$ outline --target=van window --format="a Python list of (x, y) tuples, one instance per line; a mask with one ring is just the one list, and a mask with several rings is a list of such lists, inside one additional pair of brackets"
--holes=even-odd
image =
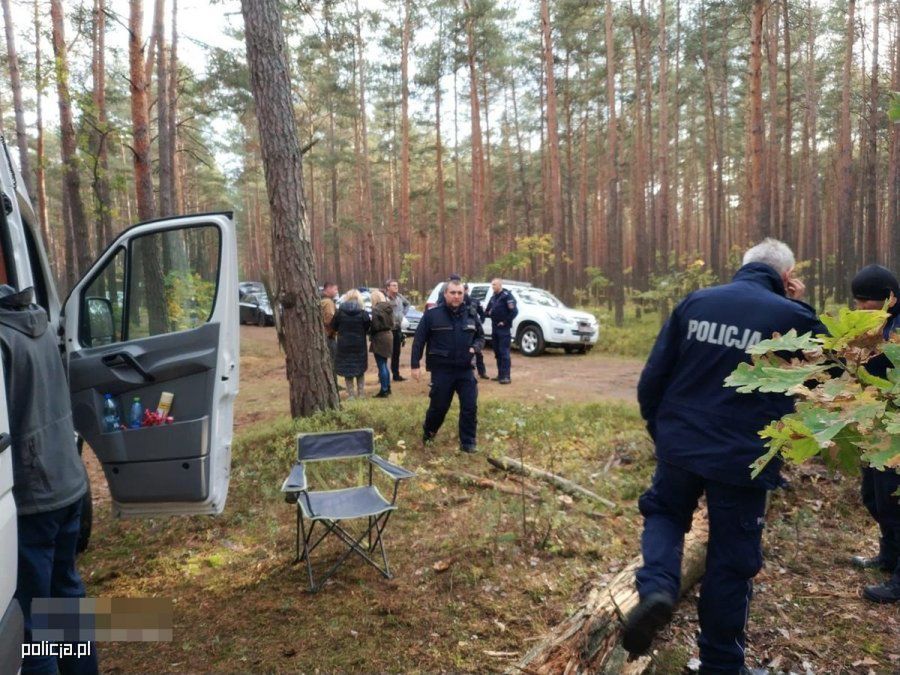
[(84, 288), (81, 297), (81, 323), (78, 341), (87, 348), (195, 328), (207, 322), (213, 313), (218, 281), (221, 243), (219, 229), (210, 225), (155, 232), (134, 238), (128, 248), (119, 248), (105, 263)]

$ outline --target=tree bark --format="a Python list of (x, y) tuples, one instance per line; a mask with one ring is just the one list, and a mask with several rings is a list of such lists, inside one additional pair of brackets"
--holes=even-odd
[(174, 202), (173, 195), (174, 191), (170, 149), (171, 145), (169, 115), (169, 103), (168, 90), (169, 82), (164, 20), (165, 10), (165, 0), (155, 0), (154, 19), (154, 32), (158, 38), (156, 43), (157, 51), (156, 57), (157, 73), (157, 127), (159, 167), (159, 217), (171, 216), (174, 212)]
[(631, 185), (630, 190), (632, 221), (634, 236), (634, 262), (632, 278), (632, 286), (643, 291), (648, 288), (651, 263), (648, 259), (651, 248), (648, 235), (649, 229), (646, 208), (646, 169), (645, 164), (646, 154), (643, 99), (644, 95), (644, 74), (646, 70), (643, 55), (643, 17), (639, 20), (634, 14), (633, 9), (629, 1), (629, 11), (631, 15), (631, 27), (636, 77), (634, 87), (634, 131), (631, 164)]
[(404, 0), (403, 5), (404, 12), (401, 33), (400, 73), (401, 77), (401, 126), (399, 209), (400, 247), (401, 251), (405, 253), (410, 252), (411, 241), (410, 202), (410, 181), (409, 177), (410, 165), (409, 77), (408, 73), (409, 65), (409, 52), (411, 41), (411, 7), (410, 0)]
[(567, 253), (562, 208), (560, 159), (559, 152), (557, 97), (555, 77), (553, 65), (553, 48), (548, 0), (541, 0), (541, 22), (543, 38), (543, 53), (546, 87), (546, 101), (548, 169), (548, 190), (551, 232), (553, 232), (555, 260), (553, 271), (554, 290), (564, 296), (571, 295), (568, 291), (568, 264), (564, 261)]
[(670, 244), (669, 149), (670, 142), (669, 127), (668, 83), (668, 38), (666, 18), (666, 1), (660, 2), (659, 25), (659, 95), (659, 166), (660, 170), (659, 191), (659, 227), (658, 250), (661, 254), (661, 268), (664, 273), (668, 271), (671, 248)]
[(753, 0), (751, 19), (749, 68), (749, 131), (750, 137), (748, 179), (749, 215), (748, 234), (751, 241), (756, 242), (768, 235), (768, 202), (764, 187), (765, 155), (765, 133), (762, 98), (762, 35), (765, 0)]
[(875, 263), (884, 261), (884, 255), (879, 245), (878, 228), (878, 206), (877, 201), (878, 187), (877, 164), (877, 136), (883, 117), (879, 102), (879, 42), (880, 4), (879, 0), (873, 0), (872, 7), (873, 16), (872, 45), (872, 64), (869, 90), (867, 99), (865, 144), (866, 142), (863, 183), (865, 187), (864, 203), (862, 249), (860, 259), (868, 262)]
[(621, 220), (619, 209), (619, 163), (615, 89), (615, 66), (616, 60), (613, 27), (613, 0), (607, 0), (605, 10), (605, 30), (607, 75), (606, 82), (608, 117), (608, 138), (607, 145), (609, 173), (607, 190), (608, 198), (608, 207), (607, 218), (609, 241), (609, 257), (611, 269), (607, 270), (610, 275), (613, 287), (614, 321), (617, 326), (621, 326), (624, 318), (624, 281), (622, 255), (623, 247)]
[(112, 238), (112, 204), (109, 177), (108, 147), (110, 130), (107, 118), (106, 103), (106, 68), (105, 51), (106, 15), (105, 0), (94, 0), (93, 15), (94, 32), (92, 68), (93, 90), (93, 127), (91, 131), (91, 152), (94, 161), (92, 180), (95, 206), (94, 210), (97, 220), (97, 249), (98, 253)]
[[(888, 187), (888, 214), (886, 240), (888, 248), (888, 255), (886, 265), (891, 269), (897, 271), (900, 267), (900, 123), (895, 121), (891, 126), (890, 137), (890, 153)], [(900, 18), (895, 14), (895, 27), (893, 44), (892, 83), (892, 91), (900, 91)]]
[(468, 239), (468, 255), (469, 266), (466, 271), (470, 274), (479, 273), (484, 262), (482, 244), (484, 240), (484, 164), (479, 100), (476, 49), (474, 41), (475, 23), (474, 11), (469, 0), (462, 0), (465, 14), (467, 46), (467, 61), (469, 72), (471, 119), (471, 161), (472, 165), (471, 226)]
[(34, 195), (34, 181), (28, 151), (28, 138), (26, 130), (19, 63), (15, 44), (13, 24), (10, 8), (10, 0), (0, 0), (2, 7), (4, 18), (7, 48), (8, 65), (13, 98), (13, 103), (15, 116), (16, 138), (19, 156), (20, 172), (29, 195)]
[[(510, 674), (529, 673), (533, 674), (621, 672), (622, 663), (611, 664), (611, 659), (624, 660), (624, 652), (619, 648), (622, 620), (639, 602), (634, 578), (643, 561), (639, 555), (605, 587), (594, 585), (575, 612), (545, 635), (522, 659), (505, 672)], [(685, 594), (702, 576), (705, 570), (708, 529), (705, 509), (695, 513), (690, 533), (685, 537), (682, 561), (681, 594)]]
[(61, 153), (64, 166), (64, 178), (68, 191), (69, 212), (71, 216), (74, 251), (75, 279), (86, 271), (91, 262), (90, 237), (80, 191), (79, 164), (77, 154), (77, 141), (75, 133), (68, 82), (68, 63), (65, 38), (63, 8), (60, 0), (51, 0), (51, 14), (58, 97), (61, 139)]
[(258, 115), (259, 133), (271, 216), (276, 285), (276, 310), (279, 314), (279, 337), (286, 354), (286, 373), (290, 387), (291, 414), (296, 417), (339, 406), (338, 394), (321, 319), (303, 192), (302, 160), (294, 117), (279, 0), (242, 0), (248, 63), (252, 89)]
[[(45, 169), (45, 146), (43, 122), (43, 108), (42, 103), (44, 84), (44, 78), (42, 64), (40, 11), (39, 0), (34, 0), (35, 61), (36, 117), (36, 131), (37, 135), (36, 150), (36, 185), (38, 205), (38, 215), (44, 240), (45, 249), (53, 252), (55, 243), (49, 224), (47, 204)], [(56, 277), (60, 280), (59, 260), (57, 256), (52, 256), (51, 264)]]
[(839, 300), (847, 299), (849, 290), (851, 277), (856, 273), (855, 243), (853, 227), (853, 177), (850, 110), (851, 74), (855, 36), (855, 18), (856, 0), (849, 0), (847, 22), (847, 30), (842, 83), (842, 96), (838, 150), (838, 168), (837, 225), (839, 233), (838, 264), (835, 292)]

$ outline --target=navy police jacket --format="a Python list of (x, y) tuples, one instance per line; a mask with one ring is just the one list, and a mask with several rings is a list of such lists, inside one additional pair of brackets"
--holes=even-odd
[(411, 368), (415, 369), (419, 368), (422, 355), (427, 343), (426, 364), (427, 370), (471, 369), (473, 355), (470, 349), (480, 352), (484, 344), (484, 333), (480, 321), (467, 305), (462, 304), (455, 310), (443, 303), (425, 312), (417, 328), (414, 338), (411, 357)]
[(502, 328), (511, 329), (512, 323), (518, 313), (516, 300), (508, 289), (503, 289), (497, 294), (493, 295), (487, 306), (486, 315), (492, 319), (492, 328)]
[(729, 484), (770, 488), (777, 486), (780, 463), (774, 460), (756, 480), (751, 481), (749, 465), (764, 452), (764, 442), (757, 434), (763, 427), (793, 410), (793, 399), (780, 393), (741, 394), (734, 388), (724, 386), (723, 381), (740, 363), (751, 361), (744, 349), (777, 332), (783, 334), (793, 328), (800, 334), (826, 332), (812, 309), (806, 304), (787, 298), (781, 276), (771, 267), (761, 263), (751, 263), (738, 270), (731, 283), (697, 291), (689, 295), (677, 306), (659, 334), (639, 381), (638, 397), (642, 415), (655, 442), (657, 458), (708, 478)]

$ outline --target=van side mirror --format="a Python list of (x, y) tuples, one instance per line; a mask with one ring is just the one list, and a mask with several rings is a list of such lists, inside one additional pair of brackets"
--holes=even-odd
[(109, 299), (102, 297), (85, 297), (86, 311), (84, 315), (86, 319), (86, 327), (87, 346), (95, 347), (110, 344), (114, 341), (115, 331), (112, 305)]

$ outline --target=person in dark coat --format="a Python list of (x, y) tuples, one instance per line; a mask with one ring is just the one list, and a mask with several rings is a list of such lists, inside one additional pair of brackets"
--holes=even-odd
[[(861, 490), (863, 504), (878, 524), (880, 529), (879, 554), (873, 557), (855, 556), (850, 560), (855, 566), (863, 569), (876, 568), (891, 573), (890, 579), (884, 583), (864, 586), (863, 597), (873, 602), (884, 603), (900, 602), (900, 499), (896, 496), (900, 487), (900, 473), (890, 468), (880, 471), (870, 467), (863, 467)], [(900, 285), (895, 275), (888, 269), (878, 265), (869, 265), (861, 270), (852, 280), (851, 287), (857, 309), (869, 310), (880, 309), (889, 301), (889, 317), (884, 328), (883, 338), (887, 341), (893, 332), (900, 332)], [(883, 354), (866, 362), (865, 368), (871, 374), (882, 378), (886, 377), (888, 368), (892, 367), (890, 360)]]
[(657, 632), (670, 620), (679, 591), (683, 543), (700, 497), (705, 492), (710, 526), (705, 575), (701, 586), (699, 606), (701, 673), (739, 673), (744, 667), (745, 632), (753, 580), (763, 563), (761, 542), (767, 491), (778, 485), (780, 462), (774, 461), (754, 480), (748, 465), (765, 452), (758, 430), (794, 409), (791, 397), (769, 393), (742, 394), (722, 382), (740, 363), (751, 361), (744, 349), (778, 332), (825, 333), (813, 310), (800, 301), (805, 286), (793, 277), (794, 255), (784, 243), (769, 238), (746, 252), (741, 266), (731, 283), (690, 293), (674, 310), (659, 335), (638, 383), (640, 409), (656, 448), (657, 466), (650, 488), (638, 499), (644, 522), (641, 544), (643, 564), (635, 576), (640, 602), (626, 619), (622, 645), (632, 654), (646, 654)]
[(349, 398), (364, 397), (364, 376), (368, 366), (366, 336), (369, 330), (371, 320), (363, 305), (363, 300), (359, 291), (354, 289), (349, 291), (332, 319), (332, 327), (337, 333), (337, 349), (335, 367), (337, 374), (344, 377)]
[(370, 329), (370, 351), (374, 354), (378, 371), (380, 390), (376, 397), (383, 398), (391, 396), (391, 374), (389, 362), (393, 352), (394, 334), (393, 306), (380, 291), (376, 290), (371, 293), (372, 322)]

